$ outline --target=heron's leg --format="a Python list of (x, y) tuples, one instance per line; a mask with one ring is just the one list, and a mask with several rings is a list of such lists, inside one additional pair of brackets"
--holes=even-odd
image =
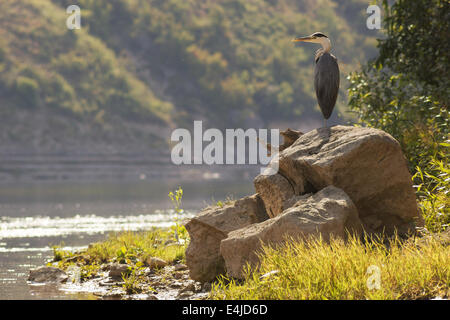
[(324, 128), (327, 128), (327, 119), (324, 118)]

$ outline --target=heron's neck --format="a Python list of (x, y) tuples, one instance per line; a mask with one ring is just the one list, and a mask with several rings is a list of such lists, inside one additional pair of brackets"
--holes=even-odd
[(325, 53), (329, 53), (331, 49), (331, 43), (329, 39), (327, 38), (318, 38), (317, 41), (318, 39), (317, 43), (321, 44), (322, 48), (321, 48), (316, 51), (315, 58), (316, 63), (320, 57)]
[(331, 48), (331, 41), (327, 38), (321, 37), (323, 38), (318, 38), (319, 42), (322, 46), (323, 53), (327, 53), (330, 52)]

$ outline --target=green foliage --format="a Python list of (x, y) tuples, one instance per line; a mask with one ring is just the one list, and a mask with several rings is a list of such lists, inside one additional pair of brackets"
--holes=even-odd
[[(128, 272), (122, 275), (123, 284), (122, 286), (125, 290), (127, 294), (133, 294), (142, 292), (142, 285), (145, 281), (144, 279), (145, 277), (143, 273), (144, 268), (142, 267), (142, 263), (138, 262), (128, 268)], [(151, 288), (148, 288), (152, 291), (155, 291)]]
[(139, 246), (132, 246), (128, 247), (126, 241), (124, 241), (123, 246), (120, 247), (116, 252), (116, 259), (119, 263), (126, 264), (136, 263), (137, 262), (139, 257), (143, 256), (144, 252), (143, 248)]
[(180, 215), (183, 213), (183, 209), (181, 208), (181, 204), (183, 193), (183, 189), (179, 186), (178, 189), (173, 192), (171, 191), (168, 195), (174, 207), (175, 215), (176, 213), (175, 220), (175, 225), (171, 227), (171, 229), (174, 235), (175, 239), (177, 243), (185, 243), (188, 239), (188, 233), (186, 229), (183, 225), (180, 225), (181, 219)]
[(358, 114), (360, 123), (383, 130), (391, 134), (399, 141), (408, 160), (411, 172), (416, 167), (426, 167), (435, 156), (440, 160), (444, 150), (441, 144), (449, 137), (450, 112), (446, 106), (432, 96), (423, 95), (423, 92), (417, 92), (416, 83), (410, 81), (404, 74), (389, 74), (388, 71), (374, 69), (372, 65), (369, 70), (351, 74), (349, 78), (350, 82), (349, 95), (350, 99), (349, 104), (350, 108)]
[(29, 108), (33, 108), (37, 107), (39, 100), (39, 84), (33, 79), (27, 77), (19, 76), (16, 80), (16, 84), (15, 88), (17, 92), (17, 94), (23, 102), (24, 105)]
[(422, 84), (428, 86), (423, 90), (429, 92), (440, 101), (448, 103), (450, 79), (448, 72), (450, 44), (448, 40), (448, 33), (450, 26), (450, 2), (446, 0), (423, 0), (415, 1), (399, 0), (389, 8), (387, 0), (383, 0), (386, 16), (384, 23), (388, 37), (380, 42), (380, 54), (377, 60), (377, 65), (386, 65), (395, 73), (402, 73)]
[(387, 38), (379, 41), (380, 56), (372, 61), (360, 71), (351, 73), (348, 78), (350, 82), (349, 93), (349, 106), (359, 117), (361, 124), (381, 129), (393, 135), (400, 143), (407, 158), (410, 170), (414, 173), (415, 184), (421, 186), (418, 193), (428, 229), (435, 231), (444, 230), (448, 225), (449, 213), (438, 209), (437, 203), (445, 203), (449, 185), (439, 180), (449, 166), (448, 144), (450, 123), (450, 112), (448, 108), (450, 99), (450, 77), (446, 71), (449, 66), (449, 53), (448, 31), (450, 27), (448, 16), (450, 5), (448, 1), (437, 0), (427, 1), (423, 0), (411, 2), (401, 0), (390, 6), (384, 1), (386, 16), (385, 23)]
[(60, 261), (67, 257), (71, 255), (71, 253), (65, 250), (63, 250), (60, 248), (64, 246), (64, 243), (60, 243), (62, 244), (51, 246), (53, 253), (53, 261), (56, 262)]
[(134, 233), (132, 232), (126, 232), (110, 235), (109, 239), (103, 242), (96, 243), (89, 247), (86, 253), (93, 259), (101, 263), (114, 259), (119, 262), (126, 263), (130, 263), (145, 262), (148, 257), (158, 257), (169, 262), (184, 259), (184, 252), (188, 243), (175, 246), (166, 246), (165, 243), (172, 238), (172, 232), (169, 230), (155, 229), (145, 232)]
[[(432, 173), (423, 170), (419, 167), (416, 168), (417, 172), (413, 178), (417, 181), (419, 181), (419, 184), (415, 186), (420, 200), (420, 207), (422, 211), (427, 229), (431, 232), (438, 232), (445, 231), (450, 225), (450, 167), (448, 162), (440, 161), (433, 159), (428, 167)], [(450, 147), (449, 143), (446, 143), (446, 148)], [(439, 173), (436, 176), (435, 172)]]
[(225, 200), (221, 200), (217, 201), (214, 205), (219, 207), (222, 208), (226, 205), (234, 204), (235, 200), (233, 196), (234, 195), (228, 195)]
[(94, 278), (100, 270), (100, 265), (94, 262), (95, 263), (87, 263), (80, 266), (80, 281), (85, 281)]
[[(37, 112), (48, 117), (47, 125), (52, 125), (52, 117), (63, 116), (68, 124), (56, 128), (40, 129), (58, 137), (65, 136), (69, 138), (74, 134), (70, 124), (79, 122), (92, 127), (92, 132), (99, 133), (95, 128), (104, 129), (102, 134), (107, 135), (107, 129), (117, 125), (117, 118), (121, 119), (125, 127), (141, 122), (148, 124), (168, 125), (171, 120), (172, 104), (157, 97), (151, 88), (140, 79), (127, 60), (122, 56), (109, 49), (104, 40), (92, 35), (87, 25), (80, 30), (69, 30), (65, 27), (67, 15), (65, 11), (66, 6), (60, 7), (47, 0), (26, 0), (22, 1), (1, 1), (0, 6), (0, 34), (2, 35), (0, 43), (0, 76), (1, 94), (5, 112), (13, 115), (16, 111)], [(2, 130), (9, 131), (18, 123), (12, 123), (10, 119), (5, 119), (6, 123), (1, 126)], [(114, 21), (118, 14), (125, 23), (126, 7), (122, 12), (111, 12)], [(105, 38), (114, 35), (114, 30), (106, 29)], [(121, 129), (118, 134), (127, 137), (128, 131)], [(96, 0), (89, 4), (95, 6)], [(106, 10), (103, 14), (109, 14)]]

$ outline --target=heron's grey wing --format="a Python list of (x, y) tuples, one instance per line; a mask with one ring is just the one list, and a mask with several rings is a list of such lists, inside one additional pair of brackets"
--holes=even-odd
[(328, 53), (324, 53), (318, 60), (316, 64), (314, 82), (315, 89), (318, 102), (325, 119), (328, 119), (331, 115), (337, 99), (339, 89), (340, 77), (338, 64), (336, 58)]

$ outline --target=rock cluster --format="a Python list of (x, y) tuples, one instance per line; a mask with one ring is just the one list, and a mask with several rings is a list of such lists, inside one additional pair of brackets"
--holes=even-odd
[[(102, 264), (99, 270), (86, 278), (81, 279), (74, 277), (75, 268), (69, 268), (65, 271), (57, 267), (58, 263), (54, 263), (55, 266), (46, 266), (30, 270), (28, 281), (32, 284), (48, 285), (56, 289), (65, 292), (82, 292), (93, 295), (89, 297), (107, 300), (164, 300), (203, 299), (207, 298), (211, 289), (211, 284), (197, 282), (189, 278), (189, 271), (186, 265), (178, 262), (169, 263), (161, 259), (154, 257), (149, 257), (145, 263), (146, 267), (136, 271), (137, 281), (134, 283), (132, 292), (128, 292), (124, 287), (124, 283), (123, 276), (129, 275), (134, 266), (130, 264), (112, 262)], [(79, 260), (85, 258), (80, 256), (76, 261), (82, 263), (86, 261)], [(65, 261), (75, 261), (74, 257), (66, 258)], [(76, 264), (71, 264), (72, 267), (77, 266)]]
[(420, 216), (407, 164), (398, 142), (388, 134), (377, 129), (340, 126), (330, 128), (321, 128), (302, 135), (283, 149), (270, 165), (280, 168), (276, 175), (258, 175), (254, 181), (256, 194), (236, 201), (222, 207), (209, 207), (185, 224), (192, 240), (186, 252), (186, 260), (192, 279), (203, 282), (213, 281), (217, 275), (227, 272), (231, 276), (241, 278), (245, 263), (258, 264), (257, 253), (262, 244), (276, 244), (285, 241), (287, 236), (301, 239), (313, 235), (321, 236), (326, 240), (332, 236), (345, 238), (348, 232), (359, 234), (364, 233), (407, 234), (423, 223)]

